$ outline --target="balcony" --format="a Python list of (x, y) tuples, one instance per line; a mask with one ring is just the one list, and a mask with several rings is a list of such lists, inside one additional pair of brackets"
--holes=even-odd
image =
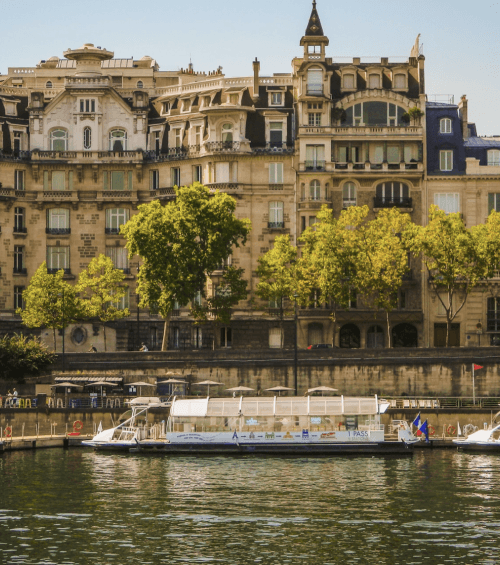
[(108, 235), (120, 235), (120, 227), (116, 227), (110, 228), (112, 227), (106, 227), (105, 230), (105, 234)]
[(304, 167), (305, 171), (325, 171), (326, 169), (326, 161), (322, 160), (323, 161), (305, 161), (304, 163)]
[(57, 274), (60, 270), (64, 271), (64, 275), (71, 275), (71, 269), (69, 268), (64, 268), (60, 267), (62, 268), (47, 268), (47, 273), (52, 275)]
[(15, 225), (13, 229), (13, 234), (16, 235), (26, 235), (27, 233), (27, 229), (26, 227), (18, 226)]
[(355, 126), (337, 127), (333, 126), (329, 129), (329, 133), (339, 136), (346, 136), (346, 138), (359, 137), (382, 137), (386, 138), (415, 137), (423, 137), (423, 126)]
[(50, 228), (46, 228), (46, 234), (51, 235), (67, 235), (71, 234), (71, 228), (52, 228), (48, 227)]
[(109, 78), (105, 77), (98, 76), (96, 77), (65, 77), (65, 88), (75, 88), (79, 89), (86, 88), (92, 89), (99, 88), (108, 88), (111, 86), (111, 82)]
[(77, 199), (77, 193), (73, 191), (69, 191), (63, 190), (65, 191), (43, 191), (42, 196), (44, 200), (68, 200)]
[(309, 96), (324, 96), (324, 93), (322, 85), (321, 87), (308, 87), (306, 90), (306, 95)]
[(400, 208), (412, 208), (412, 197), (401, 197), (397, 196), (391, 197), (385, 197), (375, 196), (374, 199), (374, 208), (391, 208), (395, 207)]
[(115, 161), (130, 162), (143, 162), (144, 159), (142, 150), (105, 151), (59, 151), (33, 150), (31, 153), (31, 161), (38, 161), (48, 162), (57, 161), (62, 161), (74, 163), (82, 163)]
[(27, 161), (31, 160), (31, 155), (32, 155), (30, 151), (16, 151), (9, 153), (5, 153), (2, 151), (0, 151), (0, 161)]
[(13, 274), (18, 275), (27, 275), (27, 268), (23, 267), (16, 267), (16, 265), (13, 269)]
[(285, 228), (285, 224), (283, 220), (282, 222), (268, 222), (268, 229), (283, 229)]
[(262, 147), (252, 147), (252, 152), (256, 154), (293, 154), (295, 149), (293, 143), (286, 143), (284, 142), (280, 143), (272, 142), (274, 143), (269, 143)]
[(361, 171), (365, 172), (380, 171), (388, 172), (389, 171), (396, 171), (400, 172), (404, 170), (406, 174), (411, 171), (423, 173), (424, 169), (423, 162), (397, 163), (380, 162), (376, 163), (368, 162), (354, 162), (336, 161), (332, 160), (333, 167), (335, 171), (359, 172)]
[(152, 162), (162, 162), (177, 161), (195, 157), (199, 155), (201, 149), (200, 145), (188, 146), (176, 147), (168, 149), (166, 153), (151, 151), (147, 151), (143, 153), (145, 161)]
[(217, 190), (229, 194), (237, 194), (243, 192), (244, 185), (239, 183), (211, 183), (205, 185), (211, 190), (209, 191), (214, 192)]
[(129, 267), (125, 268), (123, 268), (117, 267), (116, 269), (122, 272), (123, 272), (124, 275), (131, 275), (131, 269)]
[(204, 147), (207, 153), (215, 153), (238, 152), (241, 150), (241, 145), (239, 141), (214, 141), (212, 142), (206, 142)]
[(133, 202), (137, 201), (137, 191), (127, 190), (106, 190), (102, 191), (99, 191), (97, 201), (126, 201)]

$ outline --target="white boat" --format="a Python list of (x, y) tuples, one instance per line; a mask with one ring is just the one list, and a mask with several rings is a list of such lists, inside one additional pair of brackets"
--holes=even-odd
[(165, 445), (165, 426), (160, 424), (150, 425), (147, 419), (147, 413), (150, 408), (167, 408), (171, 403), (163, 403), (158, 397), (138, 397), (130, 402), (129, 405), (131, 410), (128, 418), (117, 426), (100, 432), (91, 440), (83, 441), (82, 445), (94, 448), (98, 450), (115, 450), (128, 451), (143, 442), (147, 443), (148, 449), (163, 448)]
[(500, 424), (495, 427), (488, 429), (479, 430), (464, 438), (453, 439), (453, 443), (457, 445), (458, 449), (466, 451), (496, 451), (500, 453)]
[[(412, 454), (412, 444), (419, 440), (412, 433), (408, 425), (399, 427), (397, 439), (390, 441), (386, 440), (384, 427), (381, 423), (381, 415), (389, 408), (389, 403), (375, 397), (245, 397), (235, 398), (173, 399), (165, 435), (165, 446), (161, 451), (167, 453), (213, 454), (230, 453), (305, 454), (325, 454), (396, 453)], [(148, 442), (140, 442), (139, 449), (148, 450)]]

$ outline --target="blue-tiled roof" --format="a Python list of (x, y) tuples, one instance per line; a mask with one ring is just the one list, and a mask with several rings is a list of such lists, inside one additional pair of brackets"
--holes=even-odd
[(426, 102), (426, 107), (429, 108), (447, 108), (452, 109), (457, 108), (459, 107), (455, 104), (443, 103), (431, 101), (432, 102)]
[(464, 141), (466, 147), (500, 147), (500, 136), (495, 138), (470, 137)]

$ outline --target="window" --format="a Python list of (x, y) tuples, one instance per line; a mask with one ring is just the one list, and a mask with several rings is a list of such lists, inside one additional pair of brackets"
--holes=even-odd
[(223, 143), (232, 143), (233, 141), (233, 125), (229, 123), (227, 123), (222, 125), (221, 132), (221, 139)]
[(281, 92), (271, 92), (271, 100), (270, 102), (271, 106), (282, 106), (283, 104), (283, 93)]
[(492, 149), (494, 150), (488, 150), (487, 155), (487, 165), (490, 166), (500, 166), (500, 150), (496, 149)]
[(120, 233), (120, 226), (126, 224), (129, 219), (129, 210), (122, 208), (110, 208), (106, 210), (106, 226), (105, 228), (106, 234), (115, 234), (115, 235)]
[(321, 126), (321, 113), (311, 113), (311, 111), (308, 115), (308, 125), (311, 126)]
[(322, 110), (323, 108), (323, 103), (319, 102), (310, 102), (307, 104), (308, 110)]
[(269, 168), (269, 184), (283, 184), (283, 163), (270, 163)]
[(177, 327), (173, 327), (172, 330), (172, 348), (176, 349), (180, 347), (180, 329)]
[(95, 113), (96, 109), (96, 103), (95, 99), (80, 99), (80, 112), (83, 113)]
[(460, 201), (458, 193), (439, 193), (434, 195), (434, 202), (436, 206), (437, 206), (447, 214), (460, 212)]
[(136, 86), (138, 86), (136, 87), (140, 89), (144, 88), (144, 86), (143, 81), (138, 81)]
[(162, 108), (163, 112), (163, 114), (169, 114), (171, 107), (171, 103), (169, 102), (165, 102), (167, 103), (164, 103)]
[(174, 147), (177, 148), (181, 148), (182, 146), (182, 128), (176, 128), (173, 130), (174, 142)]
[(308, 53), (311, 54), (321, 54), (321, 45), (308, 45)]
[(345, 108), (345, 118), (342, 123), (346, 126), (389, 126), (393, 127), (407, 125), (403, 122), (402, 117), (405, 112), (405, 108), (389, 102), (375, 101), (369, 102), (361, 102)]
[(220, 347), (223, 348), (230, 348), (232, 345), (232, 329), (229, 327), (224, 327), (220, 328)]
[(27, 233), (26, 225), (25, 220), (25, 209), (21, 207), (15, 207), (14, 214), (14, 233)]
[(106, 247), (105, 253), (106, 257), (110, 258), (113, 262), (114, 267), (128, 273), (129, 269), (128, 252), (126, 248), (122, 247), (115, 247)]
[(399, 146), (393, 146), (389, 145), (387, 148), (387, 160), (389, 164), (397, 164), (399, 167), (400, 159), (400, 150)]
[(53, 87), (53, 83), (51, 81), (47, 81), (45, 86), (47, 90), (48, 89), (52, 89)]
[(202, 303), (202, 296), (201, 291), (197, 291), (194, 296), (192, 302), (193, 306), (201, 307)]
[(193, 182), (196, 182), (203, 183), (203, 179), (202, 166), (200, 165), (197, 165), (193, 166)]
[(381, 88), (381, 78), (379, 74), (370, 74), (369, 77), (369, 88), (372, 89), (377, 89)]
[(491, 332), (492, 331), (496, 332), (500, 331), (500, 297), (489, 297), (487, 300), (487, 331)]
[(150, 173), (150, 190), (157, 190), (159, 187), (159, 170), (151, 170)]
[(229, 103), (233, 105), (238, 105), (239, 101), (239, 95), (237, 94), (230, 94), (229, 97)]
[(310, 184), (310, 190), (309, 192), (310, 200), (320, 200), (321, 198), (321, 188), (320, 181), (318, 180), (312, 180)]
[(4, 100), (4, 106), (6, 115), (16, 116), (17, 114), (17, 103), (12, 102), (8, 102)]
[(194, 348), (202, 348), (203, 343), (202, 342), (202, 328), (195, 326), (193, 329), (193, 334), (192, 332), (193, 338), (193, 342), (192, 344)]
[(130, 302), (130, 289), (126, 286), (124, 296), (117, 301), (113, 303), (115, 307), (119, 310), (124, 310), (129, 308)]
[(195, 126), (194, 131), (194, 145), (197, 146), (198, 151), (201, 144), (202, 139), (201, 138), (201, 126)]
[(14, 286), (14, 310), (20, 309), (24, 310), (25, 306), (23, 299), (23, 293), (26, 287), (22, 286)]
[(284, 203), (277, 201), (269, 202), (269, 217), (268, 228), (284, 228), (283, 212), (284, 208)]
[(221, 163), (216, 163), (215, 168), (215, 181), (218, 183), (230, 183), (230, 164), (227, 162), (219, 162)]
[(182, 112), (188, 112), (190, 111), (191, 103), (191, 99), (189, 98), (182, 100)]
[(67, 149), (68, 134), (66, 130), (60, 129), (55, 129), (50, 134), (50, 149), (53, 151), (66, 151)]
[(440, 121), (440, 133), (444, 133), (447, 134), (452, 133), (452, 122), (450, 118), (442, 118)]
[(489, 193), (488, 196), (488, 216), (493, 210), (499, 212), (500, 210), (500, 193)]
[(15, 190), (25, 190), (25, 171), (23, 170), (15, 170), (14, 177), (14, 186)]
[(394, 88), (397, 89), (405, 89), (406, 87), (406, 78), (405, 74), (399, 73), (394, 75)]
[(83, 146), (84, 150), (90, 150), (91, 148), (91, 128), (87, 126), (87, 127), (84, 128), (83, 133)]
[(345, 74), (343, 77), (343, 88), (346, 89), (350, 90), (355, 89), (355, 75), (353, 74)]
[(348, 307), (350, 309), (356, 309), (357, 307), (357, 294), (356, 290), (351, 288), (349, 292)]
[(375, 207), (396, 206), (410, 206), (409, 191), (409, 187), (407, 184), (396, 181), (392, 182), (387, 182), (381, 183), (376, 186), (376, 192)]
[(70, 234), (70, 211), (67, 209), (48, 209), (47, 212), (47, 222), (46, 233), (49, 234), (61, 235)]
[(180, 168), (176, 167), (171, 169), (171, 180), (172, 186), (180, 186)]
[(325, 147), (322, 145), (306, 145), (306, 159), (305, 166), (306, 170), (324, 170), (325, 166)]
[(351, 206), (356, 206), (356, 187), (353, 182), (349, 182), (344, 184), (342, 192), (343, 200), (343, 208), (347, 208)]
[(53, 274), (59, 270), (64, 269), (67, 274), (69, 271), (69, 246), (47, 246), (47, 266), (48, 272)]
[(307, 95), (323, 95), (323, 75), (322, 68), (314, 67), (309, 69), (307, 73)]
[[(123, 191), (127, 189), (125, 185), (125, 181), (126, 175), (125, 171), (103, 171), (103, 182), (104, 190)], [(128, 171), (128, 190), (132, 190), (132, 171)]]
[(160, 154), (161, 146), (160, 131), (155, 131), (153, 132), (152, 133), (152, 148), (157, 156)]
[(452, 171), (453, 169), (453, 151), (451, 150), (441, 150), (440, 153), (440, 170), (443, 171)]
[(127, 150), (127, 132), (124, 130), (119, 129), (113, 130), (109, 133), (109, 151), (118, 152)]
[(269, 127), (269, 140), (271, 147), (281, 148), (283, 144), (283, 122), (270, 122)]
[(25, 246), (14, 246), (14, 267), (13, 272), (17, 274), (26, 274), (25, 261)]
[(53, 171), (52, 173), (51, 186), (52, 191), (65, 191), (66, 187), (65, 182), (65, 172), (63, 171)]
[(269, 348), (282, 348), (282, 332), (281, 328), (277, 327), (275, 328), (270, 328), (269, 331)]

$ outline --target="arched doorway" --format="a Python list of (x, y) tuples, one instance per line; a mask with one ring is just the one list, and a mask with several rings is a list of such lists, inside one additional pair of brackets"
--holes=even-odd
[(319, 323), (310, 323), (308, 327), (308, 345), (315, 345), (320, 343), (324, 343), (323, 338), (323, 325)]
[(367, 334), (367, 348), (383, 348), (385, 343), (384, 332), (382, 328), (377, 325), (369, 327)]
[(346, 324), (340, 329), (339, 338), (339, 344), (341, 348), (360, 348), (360, 330), (356, 325), (352, 324)]
[(417, 329), (413, 325), (406, 323), (402, 323), (395, 326), (392, 330), (392, 347), (418, 347), (418, 333)]

